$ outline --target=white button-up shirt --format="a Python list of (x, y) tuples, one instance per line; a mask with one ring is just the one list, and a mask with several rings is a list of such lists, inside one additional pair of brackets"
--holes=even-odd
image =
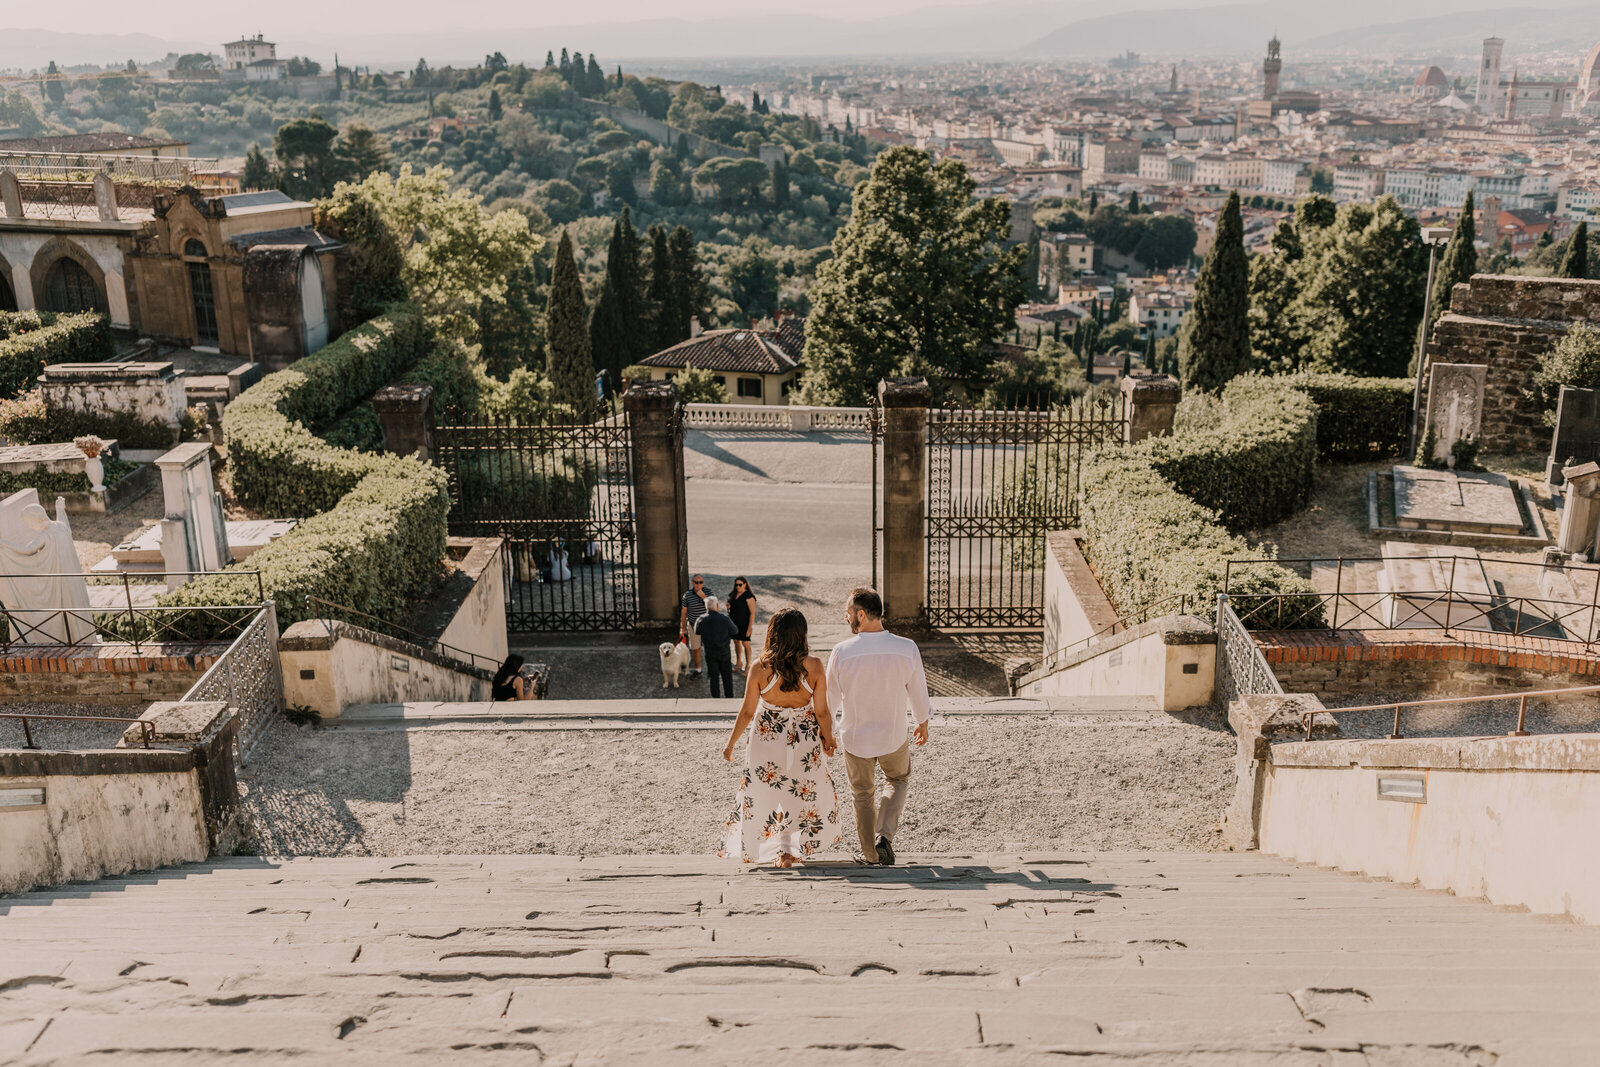
[(884, 631), (860, 633), (839, 643), (830, 654), (826, 670), (828, 700), (839, 719), (838, 739), (846, 753), (866, 759), (893, 753), (907, 742), (907, 707), (919, 725), (931, 716), (925, 674), (916, 642)]

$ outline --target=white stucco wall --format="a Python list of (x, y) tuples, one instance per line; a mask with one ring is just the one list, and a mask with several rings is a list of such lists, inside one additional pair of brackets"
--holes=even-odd
[[(1260, 834), (1260, 849), (1282, 856), (1525, 908), (1537, 913), (1567, 915), (1587, 924), (1600, 921), (1600, 735), (1554, 735), (1521, 739), (1498, 738), (1381, 742), (1320, 741), (1275, 746), (1265, 785)], [(1379, 776), (1420, 776), (1425, 780), (1426, 803), (1381, 799), (1378, 794)]]
[[(1025, 696), (1132, 696), (1157, 698), (1163, 710), (1174, 711), (1210, 705), (1213, 696), (1215, 644), (1165, 644), (1162, 633), (1156, 629), (1028, 685)], [(1184, 664), (1194, 665), (1195, 673), (1184, 673)]]
[[(472, 675), (340, 634), (333, 640), (331, 648), (310, 650), (280, 649), (287, 704), (314, 708), (325, 718), (335, 718), (351, 704), (377, 703), (486, 701), (490, 699), (489, 682)], [(321, 628), (321, 622), (313, 620), (309, 624)], [(295, 634), (293, 626), (284, 637)], [(301, 676), (309, 670), (311, 678)]]
[(0, 808), (0, 893), (20, 892), (35, 887), (96, 878), (206, 859), (208, 845), (195, 770), (131, 774), (51, 775), (39, 777), (0, 778), (0, 788), (45, 787), (46, 806), (19, 810)]
[(439, 638), (441, 643), (480, 656), (498, 666), (508, 654), (506, 619), (505, 574), (501, 556), (505, 549), (502, 545), (495, 550), (494, 558), (484, 569), (469, 595)]

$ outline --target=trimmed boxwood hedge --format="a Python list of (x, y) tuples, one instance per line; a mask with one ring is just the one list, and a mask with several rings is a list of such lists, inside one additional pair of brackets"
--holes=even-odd
[(1297, 375), (1287, 380), (1309, 396), (1318, 407), (1317, 440), (1319, 457), (1325, 460), (1347, 462), (1379, 459), (1399, 455), (1405, 450), (1409, 435), (1414, 383), (1407, 378), (1367, 378), (1350, 375), (1326, 373)]
[(21, 312), (0, 312), (0, 397), (9, 398), (33, 388), (45, 365), (57, 363), (102, 361), (113, 355), (109, 325), (105, 316), (94, 312), (59, 314), (46, 311)]
[(1280, 521), (1309, 503), (1317, 456), (1318, 411), (1310, 398), (1287, 379), (1248, 375), (1233, 379), (1222, 393), (1221, 421), (1203, 430), (1190, 430), (1166, 437), (1148, 439), (1133, 449), (1147, 456), (1155, 470), (1198, 504), (1215, 512), (1222, 524), (1231, 530), (1249, 529)]
[[(1183, 592), (1194, 598), (1193, 610), (1204, 614), (1222, 587), (1229, 560), (1267, 555), (1232, 532), (1284, 518), (1308, 500), (1314, 471), (1317, 413), (1309, 398), (1285, 380), (1250, 376), (1235, 379), (1223, 393), (1222, 419), (1215, 427), (1147, 440), (1135, 446), (1103, 448), (1084, 463), (1081, 479), (1080, 523), (1088, 556), (1117, 612), (1122, 615)], [(1285, 593), (1296, 597), (1285, 614), (1305, 626), (1320, 625), (1321, 615), (1312, 583), (1274, 562), (1232, 566), (1230, 584), (1235, 593)]]
[[(49, 471), (41, 468), (23, 472), (0, 471), (0, 498), (27, 488), (35, 488), (45, 498), (60, 493), (87, 493), (93, 488), (86, 473), (79, 471)], [(137, 464), (106, 456), (103, 460), (104, 483), (109, 489), (137, 468)]]
[(381, 457), (342, 448), (316, 437), (311, 428), (328, 424), (381, 388), (418, 357), (426, 341), (421, 312), (411, 305), (393, 305), (382, 314), (286, 369), (267, 376), (225, 407), (223, 421), (234, 494), (249, 507), (274, 516), (304, 517), (330, 510), (380, 464)]

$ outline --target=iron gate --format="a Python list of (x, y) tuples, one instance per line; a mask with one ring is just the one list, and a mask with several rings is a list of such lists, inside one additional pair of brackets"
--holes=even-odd
[(451, 494), (450, 533), (460, 536), (503, 536), (508, 631), (630, 630), (638, 621), (632, 450), (626, 415), (619, 414), (594, 422), (571, 421), (524, 424), (484, 419), (434, 427), (434, 461), (448, 473)]
[(1082, 401), (1050, 410), (931, 409), (927, 426), (926, 613), (930, 627), (1029, 628), (1043, 626), (1045, 536), (1077, 524), (1081, 461), (1091, 447), (1123, 440), (1126, 417), (1121, 396)]

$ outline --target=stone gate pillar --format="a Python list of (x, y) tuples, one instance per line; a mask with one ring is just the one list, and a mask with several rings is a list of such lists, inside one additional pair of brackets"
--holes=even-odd
[(635, 554), (637, 569), (640, 625), (676, 625), (679, 597), (687, 587), (687, 537), (682, 434), (673, 417), (678, 403), (677, 389), (672, 382), (632, 382), (622, 396), (631, 438), (635, 505)]
[(1155, 375), (1144, 377), (1126, 377), (1122, 379), (1121, 389), (1126, 409), (1125, 443), (1133, 444), (1152, 436), (1170, 436), (1173, 431), (1176, 408), (1181, 398), (1181, 385), (1176, 377), (1168, 375)]
[(412, 455), (424, 462), (429, 462), (432, 454), (434, 390), (432, 386), (423, 384), (385, 386), (372, 396), (372, 405), (382, 427), (385, 451), (402, 455)]
[(884, 470), (884, 524), (882, 593), (886, 619), (892, 623), (920, 623), (926, 596), (926, 545), (925, 532), (927, 432), (931, 390), (926, 378), (902, 378), (879, 382), (879, 392), (885, 422), (882, 446)]

